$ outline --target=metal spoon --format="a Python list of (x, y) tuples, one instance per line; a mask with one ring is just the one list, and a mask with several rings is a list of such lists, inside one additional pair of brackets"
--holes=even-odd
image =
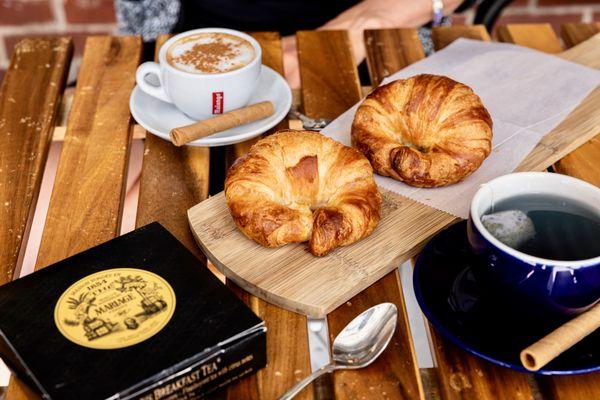
[(317, 130), (319, 131), (326, 127), (332, 120), (330, 119), (314, 119), (307, 116), (303, 114), (296, 110), (292, 110), (288, 113), (288, 117), (299, 119), (302, 123), (304, 129), (313, 130)]
[(278, 400), (290, 400), (306, 386), (321, 375), (332, 372), (337, 369), (355, 369), (365, 367), (372, 363), (386, 348), (394, 333), (397, 321), (397, 307), (391, 303), (382, 303), (366, 310), (350, 322), (336, 337), (333, 344), (333, 359), (331, 363), (319, 369), (297, 384)]

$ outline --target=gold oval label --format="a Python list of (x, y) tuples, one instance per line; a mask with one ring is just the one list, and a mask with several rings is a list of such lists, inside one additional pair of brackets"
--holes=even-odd
[(54, 318), (59, 331), (69, 340), (81, 346), (98, 349), (118, 349), (139, 343), (158, 333), (170, 320), (174, 312), (176, 301), (174, 291), (167, 281), (155, 274), (145, 270), (130, 268), (116, 268), (98, 272), (81, 279), (69, 287), (60, 297), (55, 307)]

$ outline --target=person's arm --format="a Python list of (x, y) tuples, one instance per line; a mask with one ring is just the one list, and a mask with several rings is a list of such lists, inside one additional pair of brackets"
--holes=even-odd
[[(365, 51), (363, 41), (363, 33), (365, 29), (375, 29), (403, 27), (408, 28), (412, 27), (417, 28), (432, 20), (433, 14), (432, 0), (365, 0), (343, 12), (318, 29), (347, 30), (349, 34), (357, 64), (365, 58)], [(283, 37), (283, 46), (286, 75), (292, 87), (299, 87), (298, 67), (295, 55), (296, 49), (294, 36)], [(444, 14), (449, 16), (464, 0), (443, 0), (444, 6)]]

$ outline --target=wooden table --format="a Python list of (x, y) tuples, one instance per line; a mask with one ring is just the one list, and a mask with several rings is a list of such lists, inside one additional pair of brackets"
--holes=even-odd
[[(117, 236), (120, 228), (125, 190), (128, 159), (133, 140), (145, 137), (141, 184), (136, 223), (139, 227), (157, 219), (198, 256), (203, 258), (191, 236), (186, 218), (187, 209), (220, 189), (226, 166), (249, 149), (252, 141), (224, 148), (178, 148), (135, 127), (129, 113), (128, 102), (142, 48), (141, 38), (100, 36), (88, 38), (65, 132), (56, 126), (66, 77), (72, 53), (72, 41), (67, 38), (24, 39), (17, 45), (0, 91), (0, 284), (12, 280), (26, 243), (52, 137), (65, 135), (36, 265), (40, 268)], [(398, 328), (390, 346), (374, 364), (359, 371), (336, 372), (333, 377), (303, 392), (299, 398), (377, 399), (381, 398), (506, 399), (600, 399), (600, 375), (540, 378), (495, 366), (458, 349), (431, 329), (431, 342), (437, 368), (418, 370), (398, 271), (394, 271), (327, 316), (327, 325), (332, 338), (356, 315), (368, 307), (386, 300), (395, 303), (400, 311)], [(299, 62), (302, 85), (299, 98), (303, 112), (313, 118), (334, 118), (363, 97), (347, 33), (343, 31), (304, 31), (297, 33)], [(274, 399), (310, 372), (306, 317), (270, 305), (226, 282), (267, 323), (269, 365), (255, 375), (235, 384), (218, 397), (233, 399)], [(368, 66), (372, 84), (376, 85), (386, 76), (425, 56), (416, 32), (413, 28), (365, 31)], [(578, 177), (600, 186), (600, 135), (565, 157), (553, 167), (555, 171)], [(553, 53), (561, 51), (563, 46), (549, 24), (534, 25), (509, 25), (498, 29), (499, 39)], [(432, 36), (438, 50), (459, 37), (491, 40), (482, 25), (435, 28)], [(280, 36), (275, 33), (253, 33), (263, 48), (264, 63), (281, 73), (283, 68)], [(600, 31), (600, 24), (566, 24), (562, 31), (564, 45), (570, 48)], [(7, 395), (8, 400), (36, 397), (16, 379), (12, 379)]]

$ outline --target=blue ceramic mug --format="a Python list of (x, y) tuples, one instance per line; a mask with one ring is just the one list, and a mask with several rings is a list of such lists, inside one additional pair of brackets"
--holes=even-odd
[[(515, 196), (535, 194), (557, 196), (577, 202), (594, 211), (600, 220), (600, 189), (595, 186), (578, 179), (555, 173), (526, 172), (511, 174), (499, 177), (481, 186), (472, 199), (468, 224), (468, 238), (471, 249), (479, 259), (475, 271), (486, 286), (496, 294), (510, 300), (511, 305), (530, 310), (544, 317), (549, 314), (572, 315), (582, 312), (596, 303), (600, 298), (600, 256), (589, 259), (573, 261), (559, 261), (532, 256), (511, 248), (491, 235), (482, 224), (481, 218), (494, 204)], [(597, 239), (600, 253), (600, 238)]]

